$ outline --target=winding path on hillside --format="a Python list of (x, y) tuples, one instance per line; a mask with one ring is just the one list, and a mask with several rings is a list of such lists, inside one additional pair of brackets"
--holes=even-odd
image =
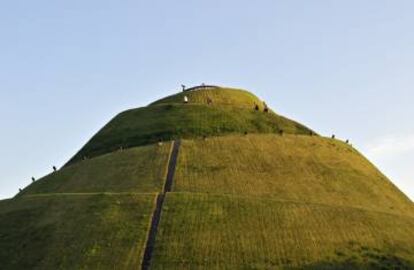
[(153, 214), (150, 228), (147, 240), (145, 247), (144, 256), (142, 262), (142, 270), (146, 270), (150, 269), (151, 261), (156, 239), (157, 231), (161, 216), (163, 204), (165, 199), (166, 192), (171, 192), (177, 163), (181, 140), (174, 140), (173, 143), (173, 148), (170, 155), (166, 179), (162, 192), (158, 194), (156, 201), (156, 205)]

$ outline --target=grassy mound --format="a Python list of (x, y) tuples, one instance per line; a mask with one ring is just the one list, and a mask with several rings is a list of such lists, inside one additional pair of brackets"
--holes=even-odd
[(251, 93), (247, 91), (239, 89), (219, 87), (218, 88), (201, 90), (189, 91), (184, 92), (173, 95), (159, 100), (154, 102), (149, 106), (164, 104), (182, 104), (185, 96), (187, 96), (189, 104), (208, 104), (208, 99), (211, 99), (211, 106), (220, 105), (226, 105), (240, 108), (253, 109), (257, 104), (260, 110), (264, 109), (263, 103), (260, 99)]
[[(0, 201), (0, 269), (138, 269), (142, 263), (144, 249), (151, 252), (155, 238), (155, 253), (148, 252), (152, 269), (414, 269), (414, 204), (366, 159), (349, 145), (336, 140), (319, 137), (305, 126), (271, 112), (263, 112), (263, 103), (254, 95), (242, 90), (220, 88), (184, 92), (155, 102), (147, 107), (126, 111), (115, 117), (84, 146), (65, 167), (31, 184), (12, 200)], [(167, 168), (173, 184), (172, 192), (164, 193), (163, 187), (166, 180)], [(171, 152), (172, 139), (182, 139), (180, 150)], [(189, 104), (183, 104), (183, 95), (189, 96)]]
[(414, 269), (414, 230), (414, 218), (346, 207), (318, 205), (306, 203), (290, 202), (282, 202), (277, 200), (225, 195), (215, 195), (188, 193), (170, 193), (167, 198), (156, 243), (153, 269), (339, 269), (394, 269)]
[(1, 269), (136, 269), (141, 260), (153, 207), (155, 195), (150, 194), (146, 195), (82, 195), (70, 196), (58, 195), (27, 197), (0, 202), (0, 255)]
[(51, 193), (86, 193), (90, 192), (94, 193), (99, 192), (159, 192), (163, 185), (166, 171), (170, 148), (171, 143), (166, 143), (161, 146), (156, 145), (152, 145), (128, 149), (104, 155), (91, 159), (81, 161), (51, 174), (33, 183), (17, 195), (22, 196), (28, 194)]
[(368, 161), (350, 146), (339, 141), (315, 136), (307, 136), (249, 135), (247, 136), (230, 136), (210, 138), (206, 140), (184, 140), (181, 148), (174, 185), (174, 191), (214, 193), (270, 197), (287, 200), (359, 207), (387, 212), (395, 212), (414, 216), (414, 207), (411, 201), (404, 195)]
[(253, 110), (226, 106), (214, 106), (189, 104), (185, 105), (177, 105), (171, 104), (166, 105), (153, 106), (131, 110), (121, 113), (111, 121), (91, 139), (69, 163), (81, 160), (85, 156), (92, 157), (114, 151), (122, 147), (126, 148), (148, 144), (156, 142), (160, 140), (171, 140), (177, 138), (191, 138), (203, 136), (222, 135), (234, 133), (277, 133), (281, 130), (288, 134), (309, 134), (310, 130), (304, 126), (293, 121), (273, 113), (266, 113)]

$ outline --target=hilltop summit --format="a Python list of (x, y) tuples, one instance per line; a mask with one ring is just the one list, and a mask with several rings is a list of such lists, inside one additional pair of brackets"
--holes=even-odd
[(0, 201), (0, 264), (2, 269), (298, 269), (414, 269), (414, 204), (401, 192), (373, 165), (348, 143), (319, 135), (308, 127), (280, 115), (268, 108), (265, 102), (246, 90), (207, 85), (190, 89), (158, 100), (145, 107), (125, 111), (116, 116), (95, 135), (63, 168), (32, 183), (12, 199)]

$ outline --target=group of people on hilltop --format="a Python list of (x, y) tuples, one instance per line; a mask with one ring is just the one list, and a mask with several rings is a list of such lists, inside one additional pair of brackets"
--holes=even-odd
[[(266, 103), (263, 101), (263, 112), (268, 113), (269, 111), (269, 109)], [(260, 110), (259, 105), (255, 103), (254, 109), (257, 111), (258, 111)]]

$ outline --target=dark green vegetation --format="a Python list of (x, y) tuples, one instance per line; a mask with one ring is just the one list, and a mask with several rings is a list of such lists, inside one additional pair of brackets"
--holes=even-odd
[[(0, 269), (136, 269), (140, 268), (156, 203), (156, 195), (162, 192), (171, 155), (171, 140), (182, 138), (172, 190), (166, 193), (162, 206), (160, 223), (156, 228), (155, 246), (151, 258), (151, 269), (414, 269), (414, 204), (354, 148), (343, 142), (318, 136), (308, 128), (273, 112), (265, 113), (263, 102), (249, 92), (226, 88), (220, 88), (181, 93), (157, 101), (147, 107), (127, 111), (118, 115), (91, 139), (65, 167), (31, 184), (14, 198), (0, 202)], [(188, 95), (189, 103), (183, 104), (183, 96)]]
[(150, 105), (171, 104), (182, 104), (185, 95), (189, 98), (189, 104), (202, 104), (206, 105), (209, 103), (207, 101), (209, 97), (212, 101), (211, 105), (227, 106), (240, 108), (253, 109), (255, 105), (259, 105), (259, 110), (264, 110), (263, 102), (253, 94), (247, 91), (241, 89), (225, 88), (220, 88), (218, 92), (217, 89), (208, 89), (200, 91), (196, 91), (184, 92), (167, 97), (154, 102)]
[[(302, 125), (272, 112), (266, 113), (254, 110), (254, 105), (258, 100), (251, 94), (247, 95), (245, 91), (225, 90), (221, 96), (226, 101), (226, 105), (216, 104), (208, 105), (191, 98), (189, 104), (164, 103), (160, 101), (160, 105), (156, 105), (125, 111), (114, 118), (88, 142), (69, 163), (73, 163), (86, 157), (92, 157), (114, 151), (122, 147), (125, 148), (158, 142), (159, 140), (166, 141), (178, 138), (192, 138), (206, 136), (216, 136), (234, 133), (278, 133), (282, 131), (288, 134), (310, 134), (310, 130)], [(191, 95), (200, 94), (204, 96), (203, 90)], [(172, 102), (176, 100), (175, 96), (171, 98)], [(222, 90), (210, 90), (219, 92)], [(236, 103), (240, 99), (241, 104)], [(250, 107), (245, 106), (250, 103)]]
[(17, 199), (0, 202), (0, 269), (136, 269), (140, 262), (148, 228), (148, 221), (151, 216), (155, 194), (143, 194), (109, 195), (103, 194), (99, 195), (62, 195), (26, 196)]

